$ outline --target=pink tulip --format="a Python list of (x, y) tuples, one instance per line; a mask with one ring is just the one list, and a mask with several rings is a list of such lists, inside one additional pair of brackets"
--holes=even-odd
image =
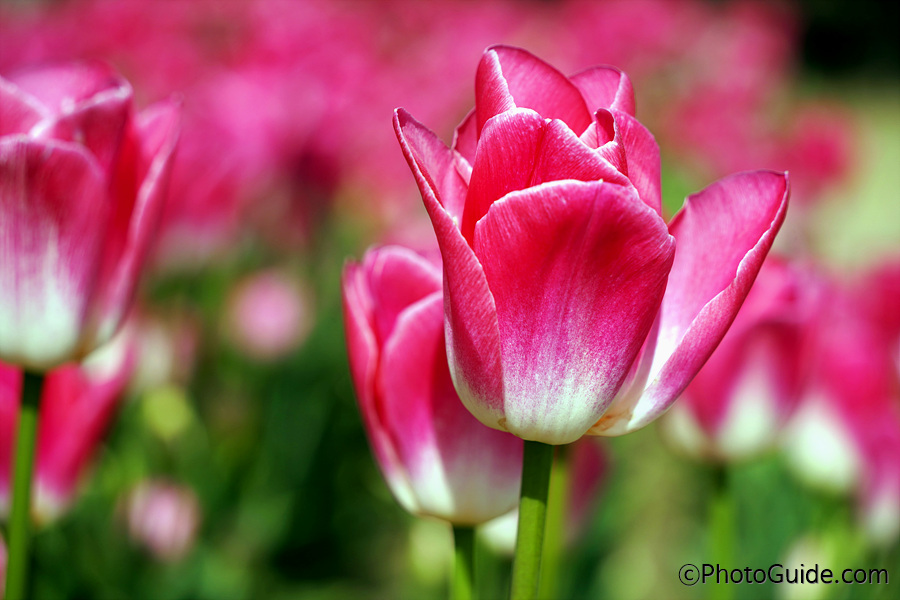
[(810, 317), (814, 314), (817, 287), (808, 274), (798, 267), (770, 257), (760, 271), (759, 276), (731, 327), (714, 353), (692, 381), (678, 401), (660, 422), (667, 440), (678, 449), (693, 457), (714, 460), (737, 460), (749, 457), (771, 447), (778, 439), (782, 429), (794, 412), (806, 382), (810, 363)]
[[(132, 370), (134, 359), (129, 338), (123, 334), (90, 355), (82, 365), (65, 365), (48, 373), (41, 398), (32, 499), (34, 516), (40, 522), (48, 522), (60, 516), (74, 500), (78, 487), (118, 407), (118, 403)], [(10, 480), (15, 426), (18, 418), (23, 373), (18, 368), (0, 363), (0, 512), (8, 512), (10, 499)]]
[(171, 103), (160, 103), (135, 116), (130, 85), (106, 66), (94, 63), (59, 66), (22, 72), (0, 80), (0, 287), (0, 359), (41, 372), (71, 360), (78, 360), (112, 336), (127, 311), (144, 258), (152, 239), (164, 198), (164, 190), (176, 135), (176, 107)]
[(789, 460), (802, 478), (815, 485), (834, 491), (857, 495), (861, 523), (871, 541), (888, 546), (900, 537), (900, 383), (893, 362), (892, 349), (884, 342), (885, 323), (867, 310), (874, 297), (889, 291), (889, 287), (879, 290), (873, 286), (862, 302), (845, 288), (835, 285), (828, 290), (827, 301), (816, 315), (815, 328), (816, 352), (812, 383), (785, 435), (785, 446)]
[(477, 525), (511, 510), (518, 500), (523, 442), (513, 436), (484, 427), (463, 407), (452, 385), (445, 351), (440, 263), (405, 248), (390, 246), (368, 251), (361, 264), (348, 264), (343, 274), (343, 293), (347, 342), (351, 372), (363, 418), (375, 456), (392, 491), (400, 504), (413, 514), (438, 517), (460, 525)]
[(659, 150), (651, 134), (634, 118), (634, 97), (629, 79), (617, 69), (598, 66), (568, 78), (524, 50), (495, 46), (486, 52), (477, 71), (475, 108), (457, 130), (453, 150), (446, 147), (433, 133), (398, 108), (394, 121), (401, 147), (416, 178), (443, 253), (447, 350), (453, 381), (465, 406), (483, 423), (529, 440), (562, 445), (586, 435), (618, 435), (640, 428), (662, 414), (687, 385), (722, 338), (748, 292), (784, 218), (788, 194), (787, 174), (759, 171), (733, 175), (688, 198), (684, 210), (667, 225), (662, 217)]

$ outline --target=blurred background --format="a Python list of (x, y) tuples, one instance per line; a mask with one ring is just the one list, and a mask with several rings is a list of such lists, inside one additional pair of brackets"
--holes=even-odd
[[(847, 333), (864, 348), (849, 360), (820, 349), (765, 448), (741, 458), (680, 443), (693, 432), (666, 435), (666, 425), (599, 442), (592, 451), (602, 455), (570, 494), (581, 502), (550, 597), (634, 599), (707, 597), (709, 587), (683, 587), (676, 577), (681, 564), (711, 562), (708, 519), (726, 481), (735, 538), (728, 566), (763, 568), (776, 563), (891, 570), (892, 586), (736, 586), (734, 598), (889, 598), (900, 582), (900, 392), (900, 292), (900, 52), (898, 3), (649, 1), (256, 1), (17, 1), (0, 4), (0, 75), (51, 61), (99, 58), (131, 80), (139, 107), (176, 95), (184, 105), (182, 130), (163, 227), (126, 335), (137, 348), (137, 366), (108, 423), (68, 510), (40, 529), (35, 542), (35, 597), (43, 598), (249, 599), (440, 598), (446, 596), (451, 540), (447, 525), (410, 517), (394, 501), (369, 450), (347, 369), (340, 303), (340, 268), (375, 243), (397, 242), (423, 248), (433, 244), (431, 227), (391, 127), (392, 109), (403, 106), (447, 142), (474, 102), (474, 70), (485, 47), (498, 42), (522, 46), (568, 74), (601, 63), (623, 68), (635, 86), (638, 118), (654, 133), (662, 149), (664, 205), (671, 216), (686, 195), (733, 171), (761, 168), (791, 171), (793, 193), (788, 218), (776, 245), (782, 259), (813, 274), (821, 296), (846, 298), (852, 309), (817, 308), (814, 323), (862, 323)], [(509, 560), (500, 535), (485, 541), (480, 565), (491, 593), (502, 597)], [(848, 369), (840, 381), (862, 381), (846, 395), (818, 374), (833, 360)], [(836, 406), (826, 426), (809, 416), (824, 396)], [(826, 346), (836, 335), (819, 335), (813, 345)], [(884, 382), (874, 392), (863, 383)]]

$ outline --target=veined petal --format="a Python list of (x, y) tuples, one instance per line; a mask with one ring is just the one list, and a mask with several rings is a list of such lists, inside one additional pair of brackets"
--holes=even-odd
[(37, 123), (47, 116), (46, 111), (37, 100), (3, 77), (0, 77), (0, 137), (19, 133), (26, 134)]
[(42, 371), (81, 356), (91, 348), (84, 347), (82, 336), (88, 304), (95, 288), (102, 241), (107, 234), (110, 216), (108, 191), (101, 171), (96, 162), (80, 147), (69, 143), (52, 141), (34, 142), (18, 135), (0, 140), (0, 290), (0, 356), (3, 360)]
[(627, 75), (619, 69), (609, 66), (595, 66), (570, 77), (571, 82), (577, 87), (583, 96), (589, 111), (595, 111), (600, 108), (623, 111), (633, 116), (635, 115), (635, 97), (633, 87)]
[(598, 153), (583, 143), (566, 124), (559, 120), (544, 121), (539, 115), (529, 109), (516, 109), (497, 116), (489, 121), (482, 132), (469, 185), (461, 229), (464, 236), (471, 243), (476, 224), (488, 211), (492, 203), (511, 192), (526, 189), (545, 182), (569, 179), (584, 181), (603, 180), (629, 186), (629, 180)]
[(553, 444), (569, 443), (581, 437), (606, 409), (620, 387), (642, 345), (658, 309), (674, 254), (674, 242), (661, 218), (639, 201), (631, 188), (606, 183), (558, 181), (511, 194), (495, 203), (476, 229), (475, 248), (497, 304), (503, 366), (505, 401), (501, 426), (523, 438)]
[(574, 132), (581, 133), (591, 124), (591, 114), (580, 92), (567, 77), (550, 65), (524, 50), (507, 46), (494, 46), (486, 51), (478, 67), (476, 78), (476, 110), (478, 131), (482, 131), (486, 122), (496, 115), (517, 107), (535, 110), (543, 118), (563, 120)]
[(466, 116), (455, 130), (452, 144), (452, 148), (460, 154), (470, 165), (474, 164), (477, 144), (480, 131), (477, 127), (476, 115), (473, 108)]
[(678, 243), (678, 248), (659, 316), (659, 332), (655, 352), (644, 360), (652, 360), (647, 384), (642, 393), (625, 393), (590, 433), (600, 435), (620, 435), (642, 427), (663, 413), (684, 389), (699, 370), (722, 339), (747, 295), (784, 219), (789, 193), (788, 175), (767, 171), (756, 171), (732, 175), (689, 197), (684, 207), (669, 226)]
[(448, 360), (455, 387), (466, 407), (483, 423), (496, 428), (502, 414), (503, 380), (500, 359), (500, 338), (495, 305), (482, 267), (454, 219), (441, 205), (423, 167), (429, 155), (427, 146), (423, 147), (423, 138), (415, 133), (414, 122), (406, 112), (397, 110), (394, 119), (394, 127), (403, 152), (420, 188), (425, 206), (433, 225), (443, 259), (445, 328)]
[(438, 292), (410, 306), (400, 316), (395, 331), (384, 348), (381, 368), (378, 377), (378, 397), (383, 401), (379, 409), (401, 461), (405, 465), (417, 497), (418, 513), (446, 519), (457, 524), (479, 524), (511, 510), (517, 501), (521, 468), (522, 441), (506, 433), (490, 429), (477, 421), (460, 402), (450, 377), (444, 341), (444, 317), (442, 293)]

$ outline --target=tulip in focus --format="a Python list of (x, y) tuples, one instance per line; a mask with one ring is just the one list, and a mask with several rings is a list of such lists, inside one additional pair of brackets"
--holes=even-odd
[(770, 257), (763, 266), (755, 283), (723, 341), (687, 388), (680, 399), (659, 422), (666, 442), (693, 458), (717, 461), (732, 461), (748, 458), (768, 449), (778, 440), (783, 428), (793, 414), (806, 382), (810, 359), (810, 317), (814, 312), (815, 285), (800, 268)]
[(485, 427), (464, 408), (454, 389), (447, 366), (443, 326), (443, 299), (440, 261), (394, 245), (368, 251), (361, 264), (348, 263), (343, 276), (344, 317), (351, 372), (364, 422), (375, 455), (392, 492), (400, 504), (411, 513), (441, 518), (457, 525), (477, 525), (512, 510), (518, 498), (522, 456), (522, 441), (514, 436)]
[(95, 63), (81, 63), (24, 71), (0, 78), (0, 290), (0, 359), (40, 373), (68, 361), (79, 360), (114, 334), (129, 307), (144, 258), (152, 241), (164, 198), (164, 192), (176, 137), (176, 105), (164, 101), (135, 115), (130, 85), (108, 67)]
[[(81, 365), (66, 365), (48, 372), (41, 399), (32, 500), (32, 514), (39, 523), (46, 523), (58, 518), (68, 509), (115, 414), (134, 365), (134, 358), (128, 336), (120, 334), (110, 342), (89, 355)], [(0, 364), (0, 513), (8, 513), (10, 501), (10, 479), (15, 426), (18, 419), (23, 371), (10, 365)]]
[(642, 427), (665, 412), (715, 349), (745, 298), (784, 218), (788, 195), (787, 174), (763, 171), (734, 174), (689, 197), (683, 210), (667, 225), (662, 216), (659, 148), (651, 134), (636, 120), (633, 89), (625, 74), (610, 67), (594, 67), (569, 78), (524, 50), (500, 46), (487, 49), (477, 70), (475, 108), (459, 127), (451, 149), (401, 108), (394, 115), (395, 132), (417, 181), (443, 256), (447, 350), (453, 382), (464, 404), (482, 423), (529, 440), (562, 445), (586, 435), (620, 435)]
[(126, 510), (129, 533), (134, 540), (145, 547), (159, 560), (169, 562), (183, 558), (192, 548), (200, 522), (201, 515), (199, 503), (193, 491), (188, 487), (164, 481), (148, 480), (141, 483), (129, 494), (126, 504)]

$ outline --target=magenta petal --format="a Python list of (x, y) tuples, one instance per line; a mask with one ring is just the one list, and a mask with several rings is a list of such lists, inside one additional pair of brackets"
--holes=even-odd
[(432, 132), (416, 120), (402, 108), (395, 111), (395, 127), (398, 137), (402, 135), (409, 149), (418, 170), (422, 175), (422, 179), (417, 178), (421, 193), (426, 194), (421, 185), (426, 184), (444, 209), (458, 222), (462, 221), (467, 185), (462, 173), (469, 169), (466, 165), (459, 164), (461, 158), (450, 149)]
[(570, 77), (571, 82), (581, 91), (589, 111), (595, 111), (600, 108), (623, 111), (633, 116), (635, 115), (635, 96), (631, 82), (625, 73), (616, 68), (608, 66), (595, 66)]
[(534, 109), (544, 118), (562, 120), (574, 131), (580, 134), (591, 124), (591, 115), (579, 90), (558, 70), (526, 51), (508, 46), (494, 46), (486, 51), (478, 67), (476, 78), (476, 108), (478, 131), (482, 130), (487, 121), (498, 114), (516, 107)]
[(38, 102), (13, 84), (0, 76), (0, 137), (18, 133), (27, 134), (34, 125), (44, 118), (45, 110)]
[(659, 214), (662, 215), (660, 150), (652, 134), (639, 122), (634, 117), (623, 112), (613, 111), (619, 139), (627, 158), (627, 175), (636, 188), (642, 200)]
[(481, 265), (452, 217), (440, 204), (434, 190), (420, 164), (427, 153), (417, 144), (421, 141), (414, 128), (410, 128), (411, 117), (403, 111), (395, 111), (394, 126), (403, 152), (420, 188), (425, 206), (433, 225), (443, 259), (445, 326), (450, 369), (457, 391), (469, 410), (483, 423), (498, 428), (498, 422), (502, 415), (503, 381), (501, 369), (499, 332), (494, 302)]
[(569, 443), (581, 437), (603, 413), (619, 389), (655, 317), (664, 289), (674, 250), (674, 240), (667, 233), (664, 221), (636, 198), (632, 188), (605, 183), (564, 181), (550, 183), (512, 194), (495, 203), (476, 229), (475, 246), (497, 305), (503, 365), (506, 429), (521, 437), (553, 444)]
[(129, 193), (118, 199), (111, 234), (106, 244), (98, 297), (94, 299), (92, 321), (95, 328), (95, 344), (99, 344), (113, 336), (131, 303), (140, 270), (156, 233), (165, 203), (172, 158), (179, 132), (179, 105), (173, 102), (161, 102), (139, 114), (136, 133), (140, 146), (137, 150), (141, 155), (132, 158), (138, 164), (129, 166), (145, 176), (138, 183), (133, 208), (128, 210)]
[(86, 352), (81, 337), (88, 304), (95, 287), (101, 244), (107, 233), (110, 216), (109, 198), (104, 179), (96, 162), (79, 147), (61, 142), (30, 142), (16, 136), (0, 141), (0, 291), (0, 359), (42, 371)]
[(419, 513), (447, 519), (457, 524), (479, 524), (510, 511), (517, 501), (521, 468), (522, 441), (507, 433), (488, 428), (477, 421), (459, 400), (450, 377), (444, 340), (444, 316), (442, 295), (440, 291), (411, 306), (401, 314), (394, 334), (385, 346), (378, 381), (378, 396), (382, 401), (379, 411), (415, 490)]
[(597, 434), (617, 435), (640, 428), (662, 414), (684, 389), (710, 356), (725, 334), (748, 293), (784, 219), (789, 193), (788, 175), (767, 171), (756, 171), (732, 175), (717, 182), (688, 198), (683, 209), (672, 221), (669, 228), (679, 243), (659, 317), (659, 334), (646, 389), (613, 406), (610, 413), (598, 427)]
[(414, 251), (398, 246), (389, 246), (367, 253), (364, 267), (373, 303), (379, 307), (374, 324), (376, 334), (383, 346), (393, 331), (399, 314), (409, 306), (431, 294), (442, 289), (442, 272), (439, 264), (435, 265)]
[(452, 148), (460, 154), (470, 165), (474, 163), (478, 138), (480, 131), (477, 127), (476, 116), (473, 108), (457, 127), (454, 133)]
[(127, 83), (106, 64), (99, 62), (82, 62), (78, 63), (43, 67), (39, 69), (20, 71), (9, 78), (15, 85), (34, 97), (51, 113), (64, 114), (76, 108), (82, 102), (92, 102), (95, 97), (124, 86), (129, 87)]
[(493, 118), (483, 129), (469, 185), (461, 229), (464, 236), (471, 241), (476, 224), (488, 211), (492, 203), (511, 192), (526, 189), (545, 182), (569, 179), (584, 181), (604, 180), (629, 186), (628, 179), (598, 153), (586, 145), (560, 120), (545, 121), (529, 109), (516, 109)]
[(383, 423), (376, 404), (376, 377), (379, 361), (379, 348), (375, 333), (374, 308), (364, 267), (356, 264), (347, 264), (344, 270), (342, 281), (344, 322), (350, 370), (365, 428), (378, 464), (392, 490), (402, 504), (409, 509), (413, 504), (413, 492), (393, 447), (392, 441)]

